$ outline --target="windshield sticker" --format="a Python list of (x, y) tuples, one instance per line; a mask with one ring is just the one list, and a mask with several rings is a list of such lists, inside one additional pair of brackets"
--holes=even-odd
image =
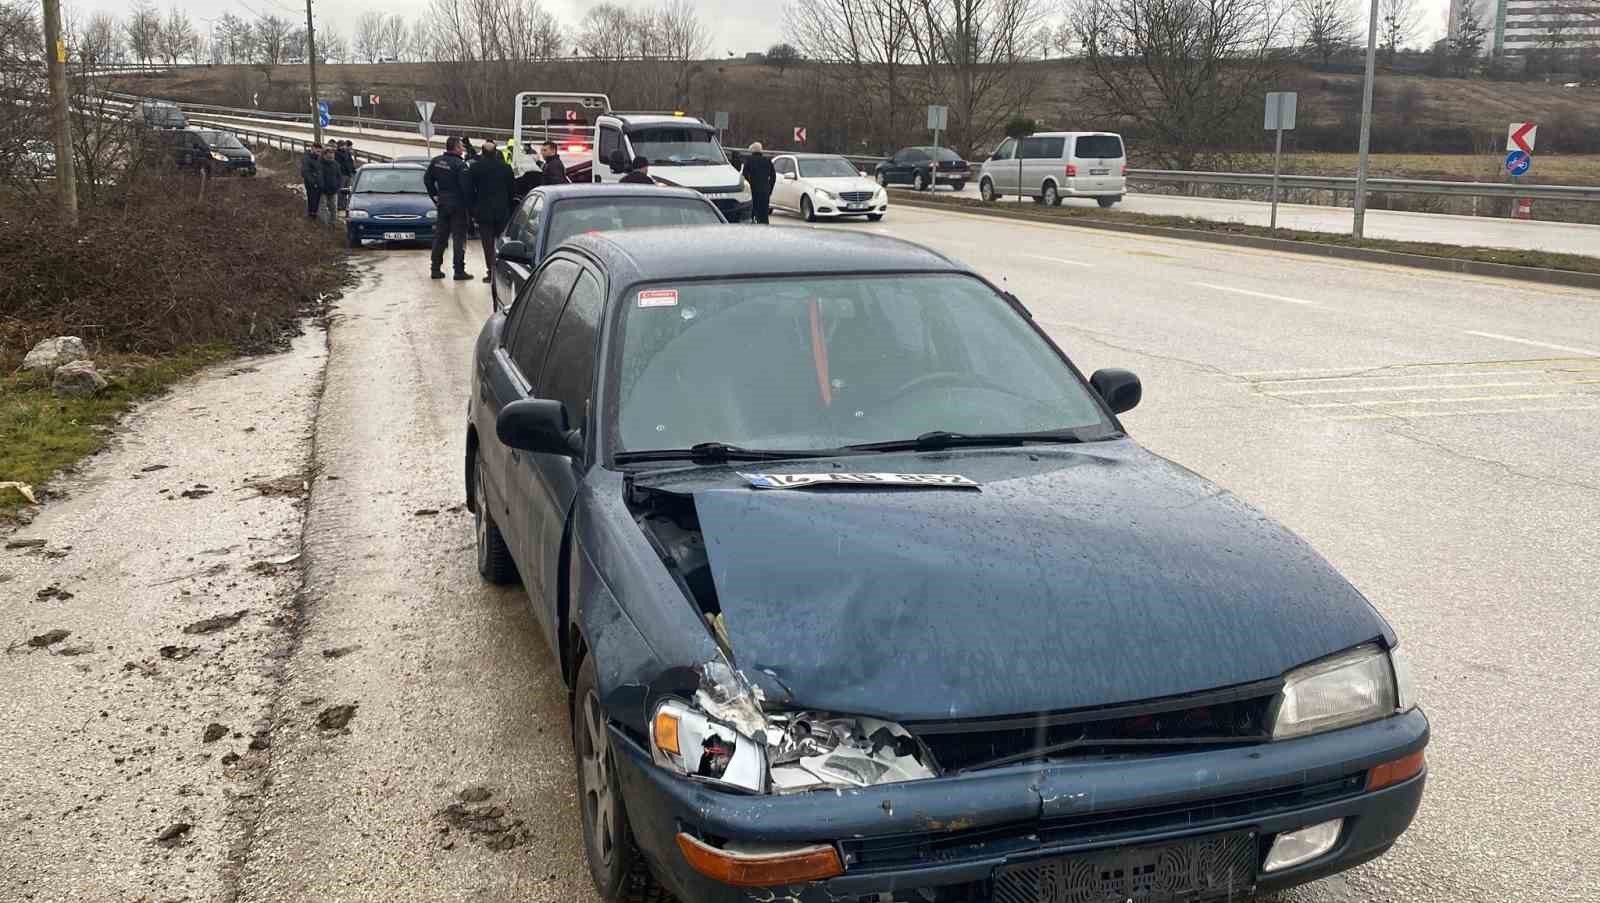
[(899, 486), (978, 489), (979, 484), (967, 477), (953, 474), (832, 473), (775, 474), (757, 473), (740, 473), (756, 489), (791, 489), (822, 485), (879, 486)]
[(660, 290), (649, 290), (638, 292), (638, 308), (673, 307), (678, 305), (678, 290), (666, 289)]

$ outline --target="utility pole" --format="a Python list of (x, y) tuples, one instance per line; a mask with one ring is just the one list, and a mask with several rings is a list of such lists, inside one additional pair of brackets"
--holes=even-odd
[(1359, 240), (1363, 238), (1367, 183), (1369, 164), (1369, 150), (1375, 75), (1376, 41), (1378, 26), (1378, 0), (1370, 0), (1370, 13), (1365, 66), (1365, 74), (1360, 131), (1357, 181), (1354, 202), (1353, 237)]
[(60, 17), (60, 0), (43, 0), (45, 57), (47, 61), (57, 189), (62, 214), (69, 224), (76, 225), (78, 206), (75, 171), (75, 160), (69, 113), (69, 98), (66, 67), (66, 48), (61, 36)]
[(317, 58), (312, 9), (312, 0), (306, 0), (307, 38), (307, 51), (308, 57), (314, 143), (321, 145), (323, 137), (319, 103), (320, 97), (317, 79)]

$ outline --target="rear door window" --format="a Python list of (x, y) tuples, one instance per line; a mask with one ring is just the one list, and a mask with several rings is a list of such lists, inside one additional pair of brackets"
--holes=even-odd
[(1065, 144), (1065, 139), (1061, 137), (1029, 137), (1021, 140), (1019, 156), (1023, 159), (1061, 159)]
[(1115, 135), (1089, 135), (1076, 138), (1076, 154), (1077, 158), (1102, 159), (1115, 159), (1123, 156), (1123, 147), (1120, 137)]
[(558, 317), (580, 269), (577, 264), (569, 260), (557, 259), (544, 267), (532, 281), (519, 300), (513, 313), (513, 320), (508, 330), (507, 351), (528, 385), (533, 387), (543, 367), (545, 354)]

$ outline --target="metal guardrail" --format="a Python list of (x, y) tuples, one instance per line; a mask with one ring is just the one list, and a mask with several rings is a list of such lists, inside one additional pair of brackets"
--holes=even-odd
[[(1368, 178), (1368, 193), (1418, 194), (1463, 197), (1520, 198), (1593, 202), (1600, 201), (1600, 186), (1576, 186), (1379, 178)], [(1274, 177), (1269, 173), (1225, 173), (1128, 169), (1127, 176), (1130, 181), (1182, 184), (1203, 184), (1270, 188)], [(1354, 177), (1279, 175), (1279, 189), (1304, 189), (1354, 192), (1357, 181)]]
[[(262, 132), (238, 127), (227, 123), (203, 123), (196, 120), (195, 124), (201, 124), (229, 132), (242, 139), (247, 139), (251, 142), (288, 150), (303, 151), (310, 146), (312, 142), (279, 134)], [(365, 162), (390, 162), (390, 156), (357, 149), (354, 157)]]

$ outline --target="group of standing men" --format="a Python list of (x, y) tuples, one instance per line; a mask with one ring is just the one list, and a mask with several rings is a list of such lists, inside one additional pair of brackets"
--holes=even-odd
[(453, 246), (454, 280), (463, 281), (474, 278), (465, 269), (465, 246), (470, 223), (477, 222), (487, 272), (483, 279), (485, 283), (492, 279), (496, 238), (510, 219), (514, 197), (537, 185), (568, 184), (568, 180), (555, 143), (547, 141), (540, 150), (544, 161), (542, 171), (530, 173), (520, 180), (492, 140), (484, 140), (481, 150), (469, 164), (464, 157), (469, 145), (463, 137), (452, 137), (447, 140), (445, 151), (430, 162), (424, 175), (424, 184), (438, 211), (433, 238), (430, 276), (435, 279), (445, 279), (443, 267), (446, 245)]
[(307, 218), (318, 219), (320, 213), (323, 224), (337, 224), (337, 211), (344, 206), (344, 192), (348, 190), (357, 168), (355, 160), (352, 141), (335, 141), (328, 144), (313, 144), (308, 148), (302, 161), (301, 173), (307, 201)]

